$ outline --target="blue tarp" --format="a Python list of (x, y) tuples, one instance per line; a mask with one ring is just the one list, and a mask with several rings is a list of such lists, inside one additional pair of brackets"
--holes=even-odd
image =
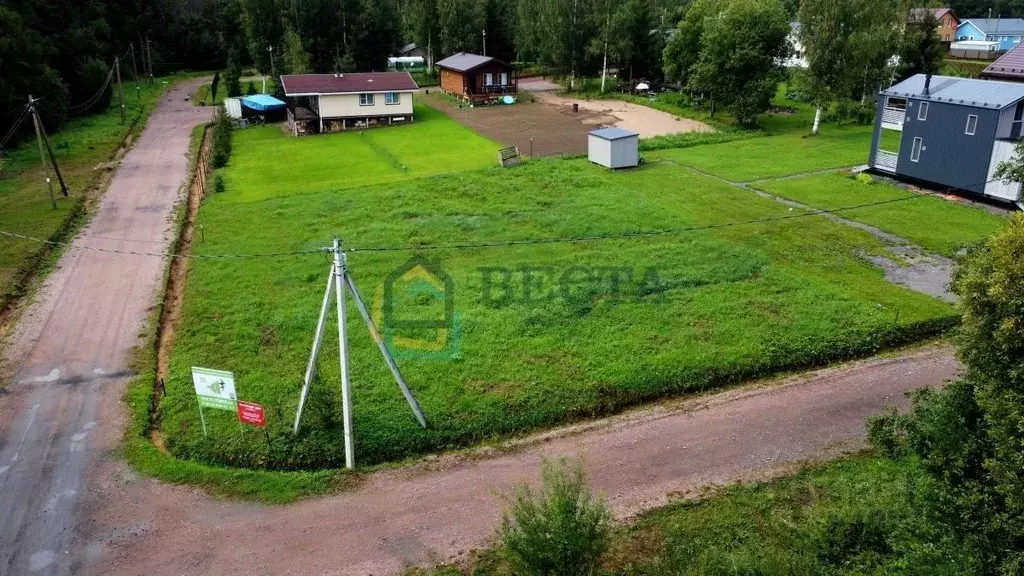
[(273, 111), (283, 108), (286, 104), (282, 101), (272, 96), (263, 94), (257, 94), (255, 95), (246, 96), (241, 99), (241, 103), (246, 107), (256, 111), (263, 112)]

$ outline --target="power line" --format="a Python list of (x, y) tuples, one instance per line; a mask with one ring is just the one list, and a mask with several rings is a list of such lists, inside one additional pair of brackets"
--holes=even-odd
[(7, 143), (15, 134), (20, 126), (25, 120), (29, 114), (28, 106), (26, 105), (23, 110), (21, 115), (8, 132), (0, 142), (0, 151), (4, 150)]

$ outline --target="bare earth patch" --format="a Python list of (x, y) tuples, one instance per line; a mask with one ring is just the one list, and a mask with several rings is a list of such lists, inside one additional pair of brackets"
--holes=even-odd
[(570, 98), (549, 92), (537, 92), (535, 96), (537, 100), (547, 105), (570, 108), (575, 103), (582, 110), (599, 114), (597, 123), (601, 126), (613, 126), (635, 131), (643, 138), (686, 132), (715, 132), (714, 128), (704, 123), (694, 120), (675, 116), (665, 112), (644, 106), (617, 100), (594, 100)]

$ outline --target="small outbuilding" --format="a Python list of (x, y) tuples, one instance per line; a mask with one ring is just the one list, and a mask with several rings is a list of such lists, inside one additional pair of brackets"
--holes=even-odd
[(505, 97), (516, 98), (518, 90), (518, 73), (516, 67), (497, 59), (481, 55), (461, 52), (450, 56), (438, 62), (441, 90), (446, 93), (474, 104), (486, 104), (508, 102)]
[(638, 151), (639, 141), (639, 133), (616, 127), (611, 127), (591, 131), (588, 135), (588, 159), (592, 162), (613, 169), (635, 167), (639, 164), (639, 155)]

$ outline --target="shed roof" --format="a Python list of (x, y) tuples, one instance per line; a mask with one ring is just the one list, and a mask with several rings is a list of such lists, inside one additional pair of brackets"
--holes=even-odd
[(445, 68), (461, 72), (465, 72), (473, 69), (490, 62), (496, 62), (510, 67), (508, 64), (494, 58), (477, 54), (459, 52), (437, 62), (438, 67)]
[(1013, 34), (1024, 33), (1024, 19), (1016, 18), (972, 18), (964, 21), (964, 23), (969, 22), (986, 34)]
[(638, 133), (618, 127), (609, 127), (590, 131), (589, 134), (606, 140), (616, 140), (629, 137), (634, 137), (638, 136)]
[(364, 73), (318, 74), (281, 75), (281, 82), (286, 95), (358, 93), (373, 92), (391, 92), (414, 91), (419, 88), (408, 72), (369, 72)]
[(926, 98), (936, 101), (990, 109), (1001, 109), (1011, 105), (1024, 98), (1024, 84), (987, 80), (932, 75), (928, 97), (924, 95), (925, 74), (917, 74), (881, 92), (883, 95), (919, 98)]
[(1024, 42), (1016, 46), (1001, 56), (983, 70), (982, 77), (989, 78), (998, 78), (1024, 80)]

